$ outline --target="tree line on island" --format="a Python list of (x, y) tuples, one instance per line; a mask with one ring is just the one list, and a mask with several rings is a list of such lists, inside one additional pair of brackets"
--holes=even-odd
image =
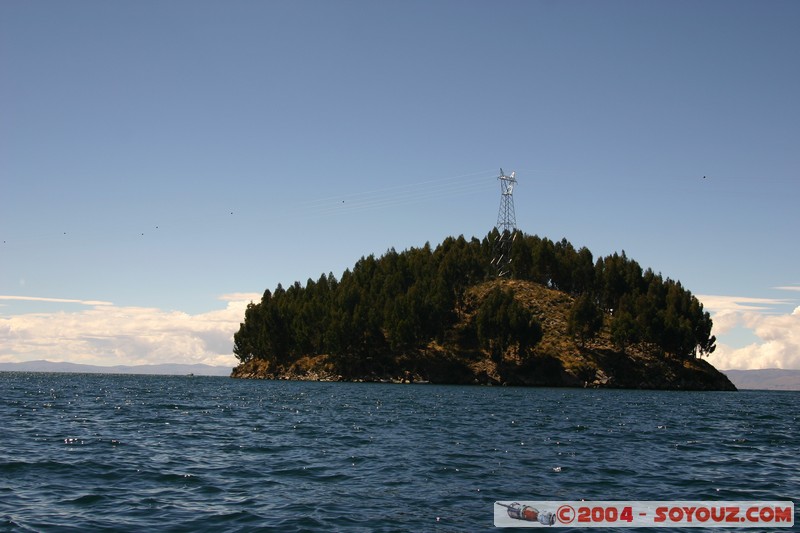
[[(467, 291), (497, 276), (492, 260), (499, 235), (496, 229), (482, 239), (448, 238), (433, 249), (429, 244), (399, 252), (391, 248), (382, 257), (364, 256), (338, 279), (330, 273), (318, 279), (265, 291), (260, 302), (248, 304), (243, 323), (234, 335), (234, 352), (241, 363), (259, 359), (273, 368), (286, 368), (302, 357), (326, 354), (335, 371), (347, 377), (396, 371), (396, 355), (415, 352), (433, 342), (445, 343), (467, 312), (471, 319), (459, 332), (461, 342), (468, 340), (499, 363), (510, 346), (524, 359), (542, 338), (542, 324), (516, 297), (512, 289), (495, 284), (473, 310)], [(592, 340), (605, 327), (621, 354), (630, 346), (644, 344), (664, 357), (689, 359), (715, 351), (711, 317), (698, 300), (678, 282), (642, 267), (623, 252), (595, 259), (586, 247), (577, 250), (566, 240), (557, 241), (517, 232), (512, 243), (510, 271), (511, 278), (531, 282), (568, 294), (573, 298), (567, 329), (581, 345)]]

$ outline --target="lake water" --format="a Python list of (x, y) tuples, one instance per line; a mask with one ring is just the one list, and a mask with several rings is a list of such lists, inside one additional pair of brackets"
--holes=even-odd
[(493, 503), (499, 500), (797, 500), (800, 492), (800, 393), (748, 391), (725, 393), (255, 381), (205, 377), (0, 373), (0, 420), (3, 426), (0, 453), (0, 531), (487, 531), (493, 528)]

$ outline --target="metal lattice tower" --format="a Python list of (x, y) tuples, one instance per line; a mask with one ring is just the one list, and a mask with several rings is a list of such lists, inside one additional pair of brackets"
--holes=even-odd
[(499, 234), (494, 247), (494, 256), (491, 263), (496, 267), (498, 277), (503, 277), (510, 274), (511, 254), (511, 249), (513, 240), (516, 234), (516, 225), (514, 204), (513, 197), (513, 190), (516, 183), (515, 172), (511, 172), (510, 176), (505, 175), (501, 167), (498, 179), (500, 184), (501, 196), (501, 201), (497, 221), (496, 228)]

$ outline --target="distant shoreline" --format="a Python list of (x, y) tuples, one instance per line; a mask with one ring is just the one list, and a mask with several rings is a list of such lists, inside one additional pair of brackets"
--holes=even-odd
[(187, 375), (191, 374), (197, 376), (230, 376), (231, 367), (216, 366), (201, 364), (192, 364), (170, 363), (147, 365), (123, 365), (107, 366), (80, 364), (67, 362), (56, 362), (45, 360), (37, 360), (25, 362), (0, 363), (0, 371), (35, 372), (75, 373), (110, 374), (133, 375)]
[(800, 391), (800, 369), (776, 369), (736, 370), (735, 369), (722, 371), (740, 390), (762, 390), (785, 391)]

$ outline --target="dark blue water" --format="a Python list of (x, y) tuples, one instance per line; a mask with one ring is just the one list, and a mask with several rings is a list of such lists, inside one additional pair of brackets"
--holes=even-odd
[(498, 500), (796, 500), (800, 494), (800, 393), (744, 391), (736, 393), (668, 392), (252, 381), (223, 378), (0, 373), (0, 531), (339, 531), (493, 531), (493, 503)]

